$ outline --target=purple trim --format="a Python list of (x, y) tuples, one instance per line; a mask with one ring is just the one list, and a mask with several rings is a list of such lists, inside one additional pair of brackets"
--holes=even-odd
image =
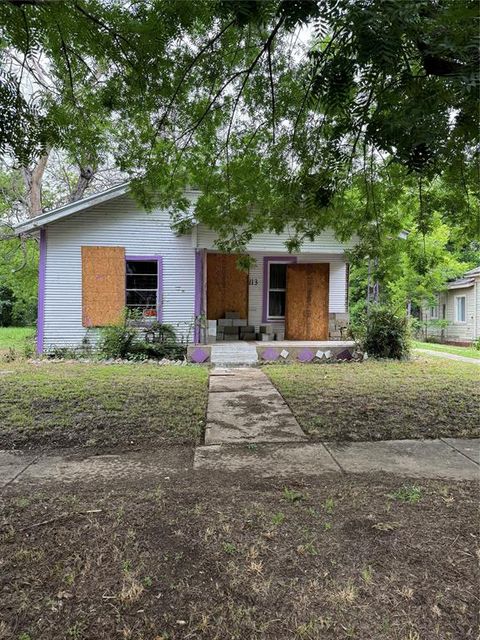
[(196, 363), (202, 363), (206, 361), (210, 356), (210, 352), (205, 349), (203, 349), (199, 347), (196, 347), (191, 354), (191, 360)]
[(276, 361), (279, 357), (279, 350), (271, 347), (266, 348), (261, 355), (262, 359), (268, 361)]
[(157, 261), (157, 319), (158, 322), (163, 322), (163, 257), (156, 255), (144, 256), (146, 255), (126, 255), (125, 258), (126, 261)]
[(263, 268), (263, 298), (262, 321), (264, 323), (283, 323), (285, 319), (269, 319), (267, 315), (268, 307), (269, 275), (269, 262), (297, 263), (297, 256), (265, 256), (263, 259), (264, 263)]
[(41, 354), (44, 350), (45, 309), (46, 270), (47, 237), (45, 228), (40, 228), (40, 238), (39, 249), (40, 253), (39, 257), (38, 278), (38, 304), (37, 327), (37, 353)]
[(197, 248), (195, 255), (195, 283), (194, 306), (194, 344), (200, 344), (201, 332), (197, 319), (202, 314), (202, 299), (203, 277), (203, 250), (198, 250)]
[(298, 360), (301, 362), (310, 362), (314, 357), (314, 353), (312, 350), (308, 349), (302, 349), (298, 354)]

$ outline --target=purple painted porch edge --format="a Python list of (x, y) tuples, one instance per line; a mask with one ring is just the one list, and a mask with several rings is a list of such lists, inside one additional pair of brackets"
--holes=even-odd
[(267, 315), (268, 309), (269, 274), (269, 262), (297, 263), (297, 256), (264, 256), (263, 261), (263, 297), (262, 320), (263, 323), (273, 323), (284, 322), (284, 319), (277, 319), (269, 320)]
[(124, 256), (126, 261), (157, 261), (157, 318), (157, 322), (163, 322), (163, 257), (156, 255), (129, 255)]
[(44, 350), (45, 311), (45, 299), (46, 277), (46, 256), (47, 246), (46, 229), (41, 227), (40, 232), (39, 254), (38, 289), (38, 301), (37, 324), (37, 353), (41, 354)]
[(194, 340), (195, 344), (200, 344), (200, 327), (197, 321), (198, 316), (200, 316), (202, 312), (202, 296), (203, 274), (203, 250), (199, 250), (197, 249), (195, 253), (195, 284), (194, 307)]

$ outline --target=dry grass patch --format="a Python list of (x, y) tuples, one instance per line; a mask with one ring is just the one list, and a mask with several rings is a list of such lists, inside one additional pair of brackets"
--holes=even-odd
[(331, 365), (271, 365), (263, 368), (286, 400), (305, 431), (313, 438), (328, 440), (380, 440), (409, 438), (476, 437), (480, 436), (480, 368), (474, 364), (442, 360), (438, 358), (418, 357), (409, 362), (377, 361)]
[[(2, 607), (0, 611), (0, 628), (5, 638), (45, 640), (105, 638), (227, 640), (357, 639), (394, 640), (454, 640), (473, 637), (478, 624), (477, 601), (478, 572), (476, 568), (478, 487), (473, 483), (420, 481), (421, 499), (415, 502), (392, 497), (413, 482), (380, 475), (342, 477), (337, 475), (297, 482), (288, 488), (304, 495), (303, 500), (285, 500), (284, 483), (237, 476), (187, 473), (159, 483), (148, 478), (127, 482), (98, 481), (90, 484), (31, 486), (9, 486), (3, 498), (0, 542)], [(69, 503), (69, 517), (54, 520)], [(394, 528), (377, 526), (395, 521)], [(446, 489), (452, 501), (445, 502)]]

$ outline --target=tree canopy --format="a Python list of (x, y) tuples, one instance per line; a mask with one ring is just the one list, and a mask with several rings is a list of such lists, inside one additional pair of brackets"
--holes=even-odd
[[(202, 190), (195, 214), (219, 232), (223, 248), (239, 249), (256, 230), (292, 228), (291, 250), (329, 224), (341, 236), (359, 232), (374, 251), (379, 233), (390, 234), (402, 224), (402, 216), (380, 210), (381, 202), (388, 203), (406, 186), (417, 195), (412, 203), (417, 227), (427, 233), (438, 215), (460, 227), (471, 238), (480, 235), (478, 200), (478, 2), (474, 0), (279, 0), (150, 0), (139, 2), (122, 0), (11, 0), (0, 5), (2, 65), (0, 79), (0, 107), (4, 114), (0, 128), (0, 149), (23, 162), (53, 145), (96, 160), (107, 145), (121, 169), (131, 177), (135, 195), (148, 207), (159, 202), (184, 212), (183, 188), (187, 183)], [(440, 175), (449, 194), (439, 203), (429, 197)], [(49, 90), (39, 92), (39, 64), (48, 68)]]

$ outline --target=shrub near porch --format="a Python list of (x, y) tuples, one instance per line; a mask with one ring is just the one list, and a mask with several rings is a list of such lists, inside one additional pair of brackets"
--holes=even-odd
[(208, 372), (203, 368), (191, 366), (164, 366), (145, 364), (129, 364), (115, 365), (76, 363), (51, 363), (44, 361), (39, 364), (24, 362), (0, 365), (0, 448), (22, 448), (89, 447), (100, 449), (122, 446), (182, 443), (194, 444), (202, 432), (206, 409)]
[(480, 371), (478, 365), (430, 358), (418, 358), (411, 361), (372, 361), (333, 365), (316, 365), (266, 366), (265, 370), (284, 397), (304, 430), (314, 438), (329, 440), (376, 440), (409, 438), (478, 437), (480, 426)]

